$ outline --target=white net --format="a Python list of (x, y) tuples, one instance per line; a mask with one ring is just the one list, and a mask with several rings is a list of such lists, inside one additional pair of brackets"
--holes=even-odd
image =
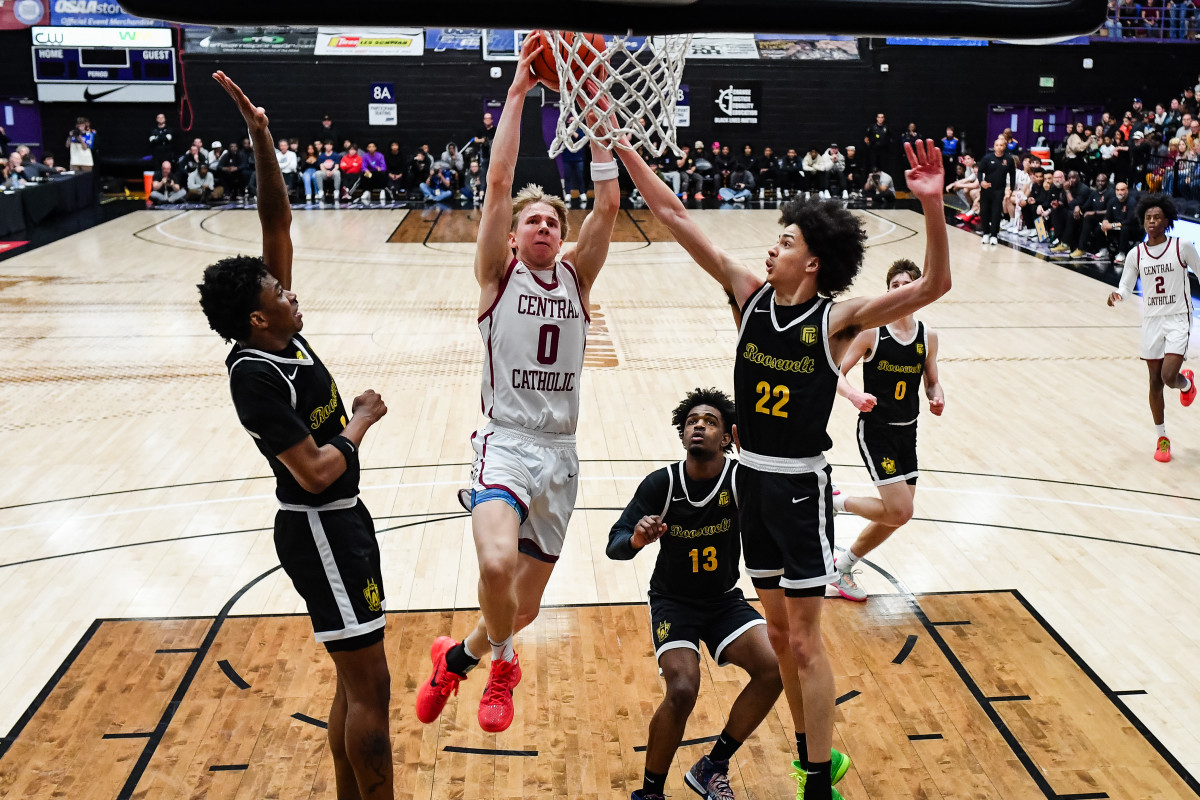
[(691, 35), (640, 37), (617, 36), (609, 39), (602, 48), (586, 35), (547, 30), (558, 73), (562, 110), (549, 154), (553, 158), (565, 150), (576, 152), (593, 140), (610, 151), (627, 136), (630, 146), (654, 156), (661, 156), (669, 149), (679, 154), (675, 139), (678, 92)]

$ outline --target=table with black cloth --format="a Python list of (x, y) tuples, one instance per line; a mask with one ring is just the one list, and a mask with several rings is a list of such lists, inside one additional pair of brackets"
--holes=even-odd
[(5, 235), (35, 226), (56, 212), (67, 214), (92, 206), (97, 203), (95, 172), (85, 172), (72, 175), (62, 175), (43, 182), (29, 184), (11, 193), (0, 194), (0, 235)]

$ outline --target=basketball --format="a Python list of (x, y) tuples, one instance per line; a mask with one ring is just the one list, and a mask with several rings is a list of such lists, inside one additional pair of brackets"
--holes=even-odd
[[(537, 30), (530, 33), (530, 38), (539, 37), (543, 49), (533, 61), (531, 66), (534, 73), (543, 84), (554, 90), (559, 90), (558, 74), (552, 49), (554, 45), (554, 37), (546, 30)], [(578, 59), (572, 62), (572, 69), (577, 79), (583, 76), (585, 67), (590, 66), (597, 56), (597, 51), (603, 51), (606, 46), (604, 38), (601, 34), (588, 33), (582, 34), (592, 47), (582, 46), (578, 52)], [(576, 34), (571, 32), (563, 32), (559, 43), (560, 57), (567, 59)], [(600, 65), (596, 70), (596, 76), (602, 79), (605, 75), (604, 66)]]

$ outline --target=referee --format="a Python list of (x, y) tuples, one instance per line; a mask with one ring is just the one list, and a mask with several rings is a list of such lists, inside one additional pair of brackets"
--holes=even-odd
[(979, 162), (980, 194), (980, 214), (983, 224), (983, 238), (982, 245), (997, 244), (1006, 190), (1011, 191), (1015, 186), (1016, 161), (1014, 156), (1007, 153), (1007, 141), (1001, 136), (995, 140), (992, 151)]
[(370, 513), (358, 499), (359, 447), (367, 429), (380, 420), (387, 410), (380, 396), (370, 389), (353, 400), (351, 417), (335, 382), (300, 332), (304, 323), (291, 288), (292, 254), (290, 205), (264, 110), (251, 103), (239, 87), (220, 71), (213, 75), (238, 105), (253, 141), (258, 182), (258, 210), (263, 236), (263, 257), (228, 257), (206, 268), (199, 301), (212, 329), (234, 345), (226, 360), (234, 405), (241, 423), (272, 467), (280, 509), (275, 517), (274, 540), (281, 565), (306, 603), (317, 639), (330, 652), (338, 678), (328, 726), (338, 798), (393, 799), (392, 753), (389, 731), (390, 677), (382, 644), (385, 623), (379, 550)]

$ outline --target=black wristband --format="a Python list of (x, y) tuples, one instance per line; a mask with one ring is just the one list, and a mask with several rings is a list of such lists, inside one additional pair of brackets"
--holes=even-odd
[(344, 436), (339, 434), (331, 439), (328, 444), (336, 448), (344, 455), (348, 470), (358, 468), (358, 454), (357, 447), (349, 439)]

